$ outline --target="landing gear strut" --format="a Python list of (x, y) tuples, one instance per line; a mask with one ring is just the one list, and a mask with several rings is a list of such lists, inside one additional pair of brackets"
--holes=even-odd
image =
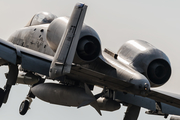
[(9, 71), (6, 75), (7, 81), (5, 87), (4, 85), (4, 89), (0, 88), (0, 108), (4, 102), (5, 103), (6, 103), (11, 89), (12, 85), (15, 85), (17, 79), (18, 73), (18, 69), (17, 65), (10, 64), (8, 65), (9, 67)]
[(0, 107), (1, 107), (4, 100), (4, 96), (5, 94), (3, 89), (1, 87), (0, 89)]

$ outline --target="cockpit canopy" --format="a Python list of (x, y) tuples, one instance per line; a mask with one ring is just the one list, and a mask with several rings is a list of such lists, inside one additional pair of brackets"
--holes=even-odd
[(52, 22), (53, 20), (57, 18), (57, 16), (53, 14), (46, 12), (40, 12), (36, 14), (33, 16), (33, 17), (26, 26), (26, 27), (31, 26), (43, 24), (47, 24)]

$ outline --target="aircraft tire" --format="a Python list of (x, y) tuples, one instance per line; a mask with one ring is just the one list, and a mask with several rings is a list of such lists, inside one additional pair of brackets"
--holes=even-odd
[(1, 87), (0, 90), (0, 107), (1, 107), (3, 102), (5, 93), (3, 89)]
[(28, 100), (24, 100), (21, 104), (19, 110), (19, 112), (21, 115), (25, 115), (27, 112), (29, 108), (29, 106), (30, 104)]

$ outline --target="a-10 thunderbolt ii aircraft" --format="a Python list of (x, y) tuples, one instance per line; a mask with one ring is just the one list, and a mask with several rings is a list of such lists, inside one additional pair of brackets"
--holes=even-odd
[[(5, 74), (7, 79), (6, 85), (0, 89), (0, 106), (7, 102), (11, 87), (17, 83), (32, 85), (25, 100), (21, 104), (19, 109), (20, 115), (25, 115), (28, 110), (33, 98), (37, 97), (42, 100), (54, 104), (77, 107), (79, 108), (90, 104), (101, 116), (101, 110), (112, 111), (118, 110), (120, 108), (120, 104), (127, 105), (127, 110), (123, 120), (137, 120), (139, 113), (141, 107), (148, 109), (147, 114), (158, 115), (163, 115), (166, 119), (169, 114), (180, 115), (180, 97), (177, 95), (155, 90), (152, 87), (158, 87), (164, 84), (169, 80), (171, 73), (171, 67), (169, 59), (164, 53), (147, 42), (142, 40), (133, 40), (127, 41), (116, 54), (107, 49), (103, 51), (101, 49), (101, 44), (99, 36), (93, 28), (83, 23), (87, 7), (87, 5), (81, 3), (77, 3), (70, 17), (57, 17), (54, 15), (46, 12), (36, 13), (25, 27), (18, 30), (13, 34), (10, 37), (7, 41), (0, 39), (0, 65), (9, 65), (9, 72)], [(103, 88), (103, 91), (93, 96), (92, 91), (95, 85)], [(49, 83), (45, 82), (46, 79), (59, 81), (57, 83)]]

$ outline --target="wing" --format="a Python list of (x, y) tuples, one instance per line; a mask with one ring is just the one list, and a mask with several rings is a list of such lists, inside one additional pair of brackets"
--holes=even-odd
[[(53, 57), (36, 51), (30, 49), (15, 45), (7, 41), (0, 39), (0, 57), (10, 63), (14, 64), (19, 63), (17, 64), (21, 64), (23, 69), (39, 73), (44, 75), (49, 76), (49, 71), (51, 63), (53, 59)], [(128, 88), (133, 86), (133, 85), (122, 80), (117, 79), (107, 75), (94, 71), (78, 65), (72, 65), (72, 70), (70, 74), (68, 76), (75, 78), (79, 78), (77, 79), (88, 83), (95, 84), (101, 86), (106, 86), (109, 88), (117, 90), (123, 90), (128, 89)], [(80, 78), (77, 76), (81, 76)]]
[[(118, 100), (122, 100), (123, 102), (146, 108), (150, 110), (155, 111), (156, 109), (156, 102), (158, 102), (160, 103), (161, 111), (163, 114), (169, 114), (180, 115), (180, 95), (178, 95), (171, 93), (161, 91), (154, 89), (152, 89), (149, 93), (147, 97), (145, 97), (129, 94), (125, 94), (122, 92), (117, 92), (116, 96)], [(107, 87), (114, 90), (123, 91), (128, 91), (129, 88), (132, 87), (132, 84), (128, 83), (113, 77), (85, 68), (80, 66), (75, 66), (75, 64), (72, 68), (71, 76), (80, 76), (82, 77), (78, 77), (81, 81)]]
[[(15, 45), (7, 41), (0, 39), (0, 57), (8, 63), (17, 64), (21, 64), (23, 69), (31, 71), (48, 76), (49, 76), (49, 71), (51, 63), (53, 59), (53, 57), (30, 49)], [(83, 67), (79, 65), (74, 65), (73, 63), (71, 72), (72, 73), (68, 74), (68, 77), (78, 78), (75, 80), (77, 80), (91, 84), (101, 86), (106, 86), (107, 88), (119, 91), (129, 91), (127, 90), (133, 86), (133, 85), (124, 81), (102, 73)], [(130, 96), (134, 98), (125, 97), (125, 96), (118, 98), (117, 99), (125, 101), (127, 103), (134, 104), (152, 110), (156, 109), (154, 108), (155, 101), (157, 102), (161, 102), (162, 107), (165, 107), (162, 109), (164, 113), (169, 113), (179, 115), (177, 112), (179, 110), (180, 106), (180, 96), (173, 94), (152, 89), (147, 97), (136, 96), (137, 100), (134, 101), (139, 101), (139, 100), (142, 102), (132, 103), (131, 99), (135, 99), (135, 95)], [(151, 104), (148, 105), (146, 104), (150, 101)], [(174, 112), (171, 111), (174, 110)], [(127, 94), (130, 95), (132, 94)]]
[(23, 69), (39, 73), (44, 75), (49, 76), (49, 70), (51, 62), (53, 58), (54, 57), (48, 56), (50, 55), (43, 54), (39, 52), (33, 51), (35, 50), (30, 50), (30, 49), (15, 45), (7, 41), (0, 39), (0, 58), (4, 60), (9, 63), (16, 64), (21, 64), (21, 65)]
[(156, 89), (152, 89), (148, 95), (147, 97), (152, 99), (156, 101), (162, 102), (170, 105), (175, 106), (179, 108), (180, 108), (180, 95), (175, 94), (162, 91)]
[[(168, 103), (166, 104), (165, 100), (161, 101), (162, 102), (155, 100), (153, 99), (155, 98), (150, 99), (152, 98), (144, 97), (140, 96), (126, 93), (126, 94), (122, 92), (118, 91), (115, 91), (114, 99), (123, 103), (127, 103), (133, 105), (145, 108), (151, 110), (146, 112), (148, 114), (158, 115), (162, 115), (164, 116), (169, 114), (174, 115), (180, 115), (180, 111), (179, 107), (176, 106), (176, 107), (172, 105), (168, 105), (171, 103)], [(156, 94), (159, 95), (159, 93)], [(171, 97), (169, 96), (168, 96), (169, 98)], [(172, 99), (174, 99), (173, 96)], [(155, 99), (157, 99), (156, 97)]]
[[(79, 80), (89, 83), (91, 83), (102, 86), (105, 86), (111, 89), (121, 91), (128, 91), (128, 88), (132, 87), (133, 85), (122, 80), (120, 80), (116, 78), (109, 76), (108, 75), (97, 72), (83, 67), (82, 66), (78, 66), (74, 65), (72, 68), (71, 76), (82, 76), (77, 78), (79, 78)], [(178, 107), (180, 108), (180, 95), (178, 95), (166, 92), (161, 91), (154, 89), (152, 89), (149, 93), (147, 97), (148, 98), (152, 99), (156, 101), (165, 103), (173, 106)]]
[[(1, 58), (10, 63), (14, 64), (19, 63), (17, 64), (21, 64), (23, 69), (39, 73), (44, 75), (49, 76), (49, 70), (53, 57), (36, 51), (30, 49), (15, 45), (7, 41), (0, 39), (0, 58)], [(127, 90), (130, 87), (132, 87), (132, 84), (126, 82), (102, 73), (97, 72), (90, 69), (88, 69), (79, 65), (74, 65), (73, 64), (71, 73), (68, 75), (71, 77), (78, 78), (78, 80), (89, 83), (101, 86), (105, 86), (111, 89), (121, 91)], [(166, 92), (155, 91), (155, 89), (151, 90), (148, 96), (146, 96), (157, 101), (163, 102), (174, 106), (180, 107), (180, 96), (174, 95)], [(82, 77), (77, 77), (80, 76)]]

